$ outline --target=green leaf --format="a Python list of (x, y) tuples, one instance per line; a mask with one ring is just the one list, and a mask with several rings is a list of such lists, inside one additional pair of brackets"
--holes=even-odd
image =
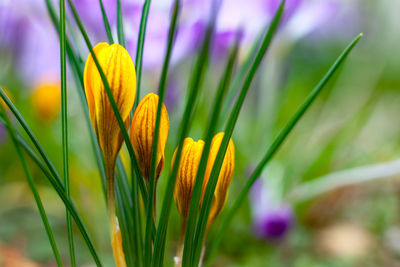
[(239, 196), (237, 196), (233, 206), (224, 220), (218, 233), (211, 246), (209, 259), (206, 266), (210, 266), (212, 257), (213, 257), (224, 234), (237, 211), (245, 199), (251, 187), (261, 174), (264, 168), (274, 155), (289, 134), (297, 123), (319, 94), (335, 72), (347, 57), (350, 52), (358, 42), (362, 36), (362, 34), (360, 34), (350, 43), (338, 58), (325, 75), (304, 101), (278, 135), (267, 151), (265, 155), (247, 181)]
[[(61, 81), (61, 102), (62, 124), (62, 137), (63, 171), (64, 181), (66, 193), (67, 197), (70, 198), (69, 176), (68, 159), (68, 140), (67, 99), (67, 91), (66, 68), (66, 45), (65, 14), (65, 0), (60, 0), (60, 7), (59, 11), (60, 15), (60, 49)], [(70, 257), (70, 262), (72, 267), (76, 267), (76, 261), (74, 245), (72, 227), (71, 217), (67, 209), (66, 214), (67, 226)]]
[[(265, 32), (269, 27), (265, 27), (260, 33), (256, 40), (253, 44), (244, 62), (240, 67), (233, 80), (227, 94), (225, 103), (222, 109), (221, 113), (223, 118), (226, 117), (227, 119), (230, 112), (230, 108), (231, 108), (238, 90), (245, 77), (247, 71), (250, 67), (257, 53), (263, 39)], [(219, 125), (223, 123), (225, 120), (219, 120)]]
[(133, 112), (136, 108), (140, 98), (141, 81), (142, 69), (143, 52), (144, 48), (145, 36), (146, 31), (149, 12), (151, 0), (145, 0), (142, 11), (140, 26), (138, 36), (138, 38), (136, 56), (135, 65), (136, 69), (137, 87), (136, 94), (135, 103), (132, 110), (132, 114), (134, 113)]
[(24, 170), (29, 186), (32, 192), (37, 206), (49, 240), (54, 255), (58, 266), (63, 266), (59, 251), (57, 247), (53, 233), (50, 225), (39, 194), (34, 182), (33, 178), (31, 174), (24, 155), (20, 147), (14, 127), (5, 113), (3, 108), (0, 104), (0, 114), (3, 121), (4, 121), (16, 149)]
[(114, 42), (112, 35), (111, 29), (109, 21), (107, 17), (106, 11), (104, 7), (103, 2), (102, 0), (99, 0), (99, 2), (101, 10), (104, 26), (107, 34), (108, 40), (110, 44), (113, 44)]
[(150, 266), (152, 260), (155, 261), (155, 255), (159, 248), (155, 249), (153, 258), (151, 254), (152, 252), (153, 234), (155, 234), (151, 225), (153, 220), (153, 208), (155, 214), (155, 209), (156, 205), (155, 201), (156, 187), (156, 162), (161, 118), (161, 113), (165, 95), (168, 73), (169, 65), (172, 52), (174, 38), (176, 34), (176, 29), (180, 6), (180, 0), (176, 0), (174, 3), (172, 16), (170, 24), (168, 37), (166, 54), (165, 55), (162, 70), (160, 78), (158, 94), (159, 98), (157, 109), (155, 125), (152, 148), (152, 155), (149, 182), (149, 197), (146, 209), (146, 225), (145, 248), (145, 266)]
[[(191, 259), (190, 266), (196, 266), (200, 259), (201, 252), (209, 214), (220, 171), (230, 139), (237, 121), (240, 111), (255, 74), (268, 48), (277, 29), (282, 16), (285, 1), (282, 1), (275, 15), (253, 62), (246, 77), (239, 95), (226, 126), (224, 136), (214, 163), (205, 192), (200, 212), (199, 220), (197, 224), (194, 243), (195, 248), (194, 249), (195, 253)], [(183, 266), (189, 266), (188, 264)]]
[(125, 41), (123, 25), (123, 18), (122, 13), (121, 0), (117, 0), (117, 23), (118, 39), (120, 44), (125, 47), (126, 46)]

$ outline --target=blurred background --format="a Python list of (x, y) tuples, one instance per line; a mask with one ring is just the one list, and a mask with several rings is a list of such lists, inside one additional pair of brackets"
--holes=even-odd
[[(399, 0), (287, 0), (284, 19), (269, 51), (256, 75), (233, 134), (236, 150), (236, 168), (225, 210), (229, 208), (274, 138), (348, 43), (360, 32), (365, 33), (362, 40), (291, 134), (252, 189), (247, 201), (236, 216), (222, 242), (213, 266), (400, 266), (400, 160), (399, 124), (400, 100)], [(58, 35), (48, 15), (44, 0), (0, 0), (0, 83), (31, 127), (58, 170), (62, 171)], [(16, 152), (4, 126), (0, 123), (0, 266), (55, 266), (55, 261), (38, 212)], [(113, 266), (108, 238), (107, 217), (100, 180), (72, 73), (68, 73), (68, 88), (71, 194), (106, 266)], [(238, 29), (242, 32), (239, 66), (245, 62), (253, 43), (271, 19), (279, 4), (278, 0), (224, 0), (220, 10), (208, 69), (190, 134), (193, 139), (203, 138), (211, 103), (230, 47)], [(179, 31), (174, 48), (166, 98), (171, 127), (166, 152), (166, 170), (170, 168), (170, 159), (177, 142), (177, 126), (181, 119), (190, 71), (207, 22), (211, 0), (183, 0)], [(144, 51), (142, 94), (156, 92), (165, 48), (172, 0), (154, 0), (151, 4)], [(65, 220), (65, 208), (55, 192), (34, 163), (29, 162), (33, 176), (38, 187), (64, 259), (68, 262), (68, 247)], [(73, 0), (94, 44), (107, 40), (97, 0)], [(134, 60), (143, 0), (122, 0), (124, 24), (128, 50)], [(171, 264), (179, 237), (179, 216), (174, 206), (169, 224), (166, 263)], [(67, 32), (82, 59), (86, 60), (88, 52), (71, 16), (68, 12)], [(76, 230), (77, 259), (81, 266), (92, 266), (91, 259), (80, 235)], [(116, 0), (103, 0), (113, 31), (116, 37)], [(166, 185), (165, 170), (159, 181), (158, 194), (162, 196)], [(226, 213), (222, 212), (209, 236), (210, 241)], [(226, 118), (222, 118), (218, 129), (222, 132)]]

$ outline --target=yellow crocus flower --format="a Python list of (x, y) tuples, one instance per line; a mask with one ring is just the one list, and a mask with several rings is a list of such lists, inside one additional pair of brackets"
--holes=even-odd
[[(152, 152), (153, 142), (155, 127), (158, 103), (159, 103), (159, 96), (153, 93), (149, 93), (140, 102), (133, 116), (130, 135), (131, 141), (142, 173), (147, 183), (149, 183), (150, 170), (151, 166)], [(164, 167), (165, 157), (164, 153), (169, 130), (169, 121), (167, 109), (163, 103), (161, 110), (161, 116), (159, 132), (159, 137), (156, 160), (156, 182), (159, 177)]]
[[(183, 243), (189, 210), (196, 177), (200, 162), (204, 146), (204, 142), (200, 140), (196, 142), (191, 138), (186, 138), (183, 144), (181, 158), (178, 170), (174, 194), (174, 198), (179, 212), (181, 215), (182, 221), (180, 241), (175, 262), (176, 267), (181, 266), (181, 260), (183, 248)], [(210, 210), (205, 237), (206, 237), (210, 227), (225, 205), (229, 188), (233, 175), (235, 160), (234, 142), (230, 139), (220, 171)], [(200, 200), (200, 208), (202, 204), (206, 187), (209, 180), (214, 163), (224, 135), (224, 133), (218, 133), (212, 140), (206, 167), (202, 191), (202, 196)], [(175, 163), (176, 149), (172, 159), (172, 168)]]
[[(174, 194), (174, 197), (178, 210), (182, 217), (183, 221), (185, 221), (188, 215), (190, 206), (190, 202), (192, 197), (192, 193), (202, 153), (204, 146), (204, 141), (200, 140), (196, 142), (191, 138), (185, 138), (183, 145), (180, 163), (178, 169), (177, 177)], [(175, 162), (176, 149), (172, 159), (172, 168)]]
[[(98, 139), (100, 147), (104, 155), (107, 165), (107, 160), (111, 159), (115, 161), (117, 155), (121, 147), (123, 139), (121, 131), (106, 93), (104, 86), (97, 68), (90, 53), (86, 62), (84, 73), (84, 80), (86, 96), (88, 104), (90, 118)], [(121, 45), (117, 44), (108, 45), (107, 43), (99, 43), (94, 47), (94, 51), (108, 82), (122, 119), (127, 125), (129, 122), (129, 115), (134, 103), (136, 91), (136, 74), (133, 62), (129, 54)]]
[[(123, 142), (123, 137), (118, 123), (104, 87), (100, 74), (90, 53), (86, 62), (84, 73), (84, 84), (90, 118), (104, 157), (106, 170), (108, 211), (109, 215), (111, 236), (113, 252), (117, 267), (122, 267), (126, 266), (118, 224), (115, 214), (114, 177), (115, 162)], [(99, 43), (94, 48), (94, 52), (106, 77), (115, 101), (122, 119), (127, 127), (131, 119), (129, 115), (134, 103), (136, 91), (136, 74), (133, 62), (128, 52), (121, 45), (117, 44), (108, 45), (107, 43)]]
[[(204, 145), (204, 141), (200, 140), (196, 142), (190, 138), (185, 138), (183, 145), (181, 158), (181, 162), (178, 169), (177, 179), (174, 194), (174, 198), (181, 216), (186, 219), (188, 215), (190, 202), (195, 181)], [(233, 176), (235, 156), (234, 145), (232, 139), (230, 139), (220, 172), (210, 211), (209, 220), (210, 224), (219, 215), (225, 204), (231, 181)], [(206, 187), (219, 149), (224, 135), (224, 133), (218, 133), (212, 140), (204, 178), (202, 194), (200, 205), (201, 205)], [(174, 165), (176, 150), (172, 160), (172, 166)]]

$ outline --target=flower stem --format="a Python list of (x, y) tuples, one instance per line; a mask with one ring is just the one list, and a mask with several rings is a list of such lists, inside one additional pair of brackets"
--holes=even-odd
[(114, 168), (115, 164), (106, 164), (106, 169), (107, 191), (107, 197), (108, 213), (110, 226), (111, 240), (111, 244), (113, 252), (115, 263), (117, 267), (126, 267), (125, 256), (123, 251), (122, 240), (120, 229), (118, 224), (118, 220), (115, 214), (115, 206), (114, 183)]
[(184, 239), (186, 230), (187, 222), (187, 218), (182, 218), (181, 232), (180, 235), (179, 244), (177, 250), (176, 256), (174, 258), (174, 262), (175, 262), (174, 266), (177, 267), (181, 267), (182, 265), (182, 260), (184, 244)]

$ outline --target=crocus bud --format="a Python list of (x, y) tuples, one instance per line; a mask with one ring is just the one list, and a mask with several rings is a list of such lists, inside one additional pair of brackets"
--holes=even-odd
[[(131, 141), (142, 173), (147, 182), (149, 182), (152, 154), (153, 141), (155, 129), (157, 110), (159, 99), (158, 95), (150, 93), (143, 98), (139, 104), (134, 114), (131, 127)], [(163, 169), (165, 160), (164, 153), (168, 135), (169, 127), (169, 120), (167, 110), (163, 103), (161, 110), (161, 115), (157, 153), (156, 160), (156, 179), (158, 179)]]
[[(113, 168), (114, 163), (122, 144), (123, 140), (122, 134), (99, 73), (99, 72), (90, 53), (86, 62), (84, 73), (84, 83), (90, 118), (97, 137), (107, 165), (108, 163)], [(117, 44), (108, 45), (107, 43), (99, 43), (94, 48), (94, 52), (106, 77), (122, 119), (126, 125), (129, 123), (129, 115), (134, 103), (136, 91), (136, 75), (133, 62), (129, 54), (121, 45)]]
[(61, 91), (60, 86), (58, 81), (43, 81), (38, 83), (32, 96), (32, 101), (33, 109), (35, 113), (40, 120), (44, 122), (49, 122), (53, 121), (58, 114), (59, 114), (61, 102)]
[[(233, 141), (230, 139), (220, 171), (217, 184), (215, 189), (214, 196), (210, 210), (209, 219), (209, 225), (213, 222), (222, 210), (226, 202), (230, 184), (233, 176), (235, 161), (235, 150)], [(213, 166), (221, 144), (222, 140), (224, 136), (224, 133), (219, 133), (212, 139), (211, 147), (206, 170), (204, 187), (208, 182), (208, 180), (211, 174)]]
[[(174, 197), (178, 210), (184, 221), (187, 217), (189, 212), (191, 198), (194, 185), (203, 149), (204, 145), (204, 141), (200, 140), (196, 142), (191, 138), (186, 138), (183, 144), (181, 157), (177, 175), (176, 186), (175, 185)], [(175, 163), (176, 149), (172, 159), (172, 167)]]

